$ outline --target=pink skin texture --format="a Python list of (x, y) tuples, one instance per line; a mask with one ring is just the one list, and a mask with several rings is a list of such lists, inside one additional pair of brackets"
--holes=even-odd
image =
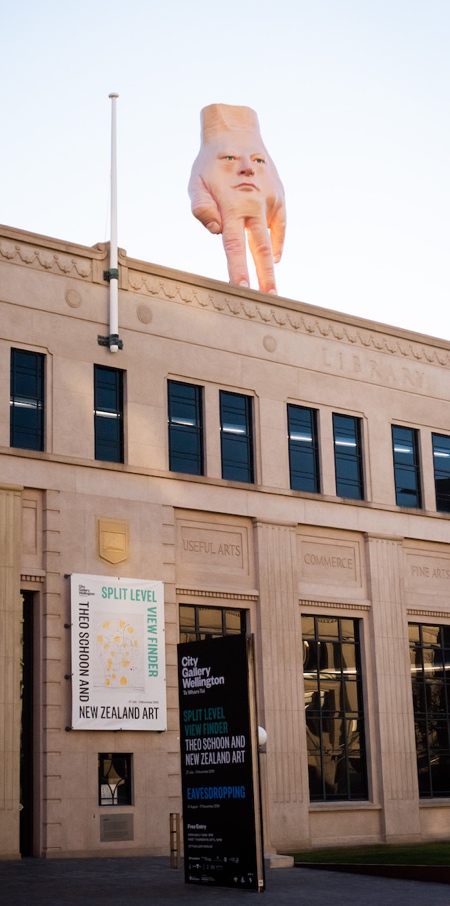
[(188, 190), (191, 199), (192, 213), (212, 234), (222, 234), (230, 282), (243, 287), (250, 287), (246, 255), (246, 237), (255, 264), (259, 288), (263, 292), (277, 294), (273, 264), (281, 260), (286, 224), (284, 190), (276, 169), (262, 141), (257, 115), (251, 108), (213, 103), (201, 111), (201, 147), (192, 169)]

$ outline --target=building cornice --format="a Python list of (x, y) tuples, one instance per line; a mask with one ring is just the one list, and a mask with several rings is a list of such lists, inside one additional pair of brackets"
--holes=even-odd
[[(341, 342), (350, 348), (376, 352), (418, 363), (450, 368), (450, 342), (350, 315), (280, 297), (275, 297), (253, 290), (231, 286), (222, 282), (144, 262), (128, 257), (123, 249), (119, 251), (120, 290), (143, 297), (163, 300), (252, 322), (277, 330), (283, 330), (316, 338)], [(88, 247), (7, 227), (0, 226), (0, 260), (54, 274), (106, 285), (103, 274), (108, 260), (109, 243), (101, 243)], [(136, 315), (142, 324), (151, 323), (151, 315), (140, 304)], [(272, 336), (264, 344), (267, 352), (275, 351), (277, 343)]]

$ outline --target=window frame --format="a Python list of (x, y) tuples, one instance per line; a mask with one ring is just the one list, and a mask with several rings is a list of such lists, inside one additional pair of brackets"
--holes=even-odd
[[(179, 636), (180, 642), (197, 641), (208, 638), (222, 637), (228, 635), (233, 635), (247, 632), (247, 617), (248, 611), (244, 609), (236, 607), (227, 607), (212, 605), (199, 605), (186, 602), (180, 602), (179, 607)], [(207, 624), (201, 624), (201, 618), (202, 612), (210, 612), (216, 614), (220, 613), (221, 621), (220, 632), (218, 627), (207, 626)], [(227, 615), (238, 616), (240, 623), (240, 627), (238, 631), (227, 625)], [(182, 619), (182, 608), (192, 609), (194, 620), (189, 622)]]
[[(409, 622), (408, 627), (410, 658), (412, 702), (413, 707), (418, 783), (420, 800), (450, 799), (450, 626), (445, 624)], [(432, 636), (433, 632), (435, 639), (433, 643)]]
[[(94, 364), (94, 456), (97, 461), (109, 462), (123, 464), (124, 460), (124, 370), (113, 368), (104, 365)], [(110, 392), (116, 396), (114, 405), (106, 406), (101, 404), (99, 398), (102, 389), (99, 380), (100, 374), (106, 374), (115, 375), (116, 381), (116, 387)], [(115, 438), (109, 438), (104, 430), (107, 424), (111, 423), (114, 418), (117, 429)], [(100, 455), (110, 451), (110, 455)]]
[[(348, 414), (332, 412), (333, 428), (333, 441), (335, 472), (335, 479), (336, 495), (348, 499), (365, 500), (365, 490), (362, 435), (362, 421), (361, 417)], [(349, 427), (352, 422), (355, 430), (343, 435), (354, 439), (346, 441), (338, 440), (338, 420), (341, 420), (342, 424), (339, 430), (343, 432), (344, 426)], [(355, 448), (353, 453), (336, 449), (339, 445), (343, 445)], [(354, 477), (345, 476), (345, 470), (352, 464)], [(348, 493), (353, 489), (354, 493)]]
[[(361, 632), (362, 620), (345, 616), (333, 616), (302, 613), (303, 670), (305, 702), (306, 738), (310, 802), (342, 802), (367, 801), (369, 797), (368, 761), (366, 739), (366, 723), (363, 681)], [(324, 627), (334, 624), (338, 632), (332, 632), (322, 628), (322, 623)], [(333, 768), (336, 791), (332, 790)], [(307, 628), (307, 621), (312, 621), (312, 630)], [(360, 767), (359, 773), (354, 767), (355, 763)], [(353, 653), (353, 666), (349, 661)], [(355, 707), (350, 707), (352, 700)]]
[[(314, 408), (292, 403), (287, 403), (287, 417), (289, 464), (290, 488), (294, 490), (316, 493), (321, 493), (320, 461), (318, 431), (318, 410)], [(293, 438), (294, 425), (293, 424), (296, 413), (309, 413), (309, 428), (311, 435), (310, 450), (307, 446), (308, 442), (307, 438)], [(305, 469), (295, 468), (295, 459), (304, 461), (309, 458), (312, 463), (308, 473)], [(300, 419), (298, 430), (301, 430)], [(308, 487), (308, 481), (312, 486)]]
[[(433, 470), (435, 490), (436, 508), (437, 512), (450, 513), (450, 436), (432, 432), (432, 442)], [(437, 456), (448, 456), (449, 462), (449, 468), (447, 472), (443, 472), (442, 469), (437, 468), (436, 460)], [(445, 440), (447, 442), (448, 448), (448, 453), (441, 453), (437, 448), (437, 444)], [(438, 489), (438, 481), (444, 481), (448, 479), (448, 494)], [(438, 477), (440, 472), (442, 472), (442, 478)], [(441, 444), (443, 449), (446, 445)]]
[[(253, 396), (246, 394), (221, 389), (219, 393), (221, 468), (222, 479), (250, 484), (255, 484), (253, 412)], [(225, 407), (226, 400), (231, 404), (233, 400), (241, 400), (243, 404), (243, 410), (240, 414), (236, 409), (236, 426), (231, 427), (227, 425), (225, 419), (233, 417), (232, 406)], [(242, 454), (237, 458), (231, 454), (236, 452)]]
[[(167, 383), (168, 448), (169, 467), (170, 471), (201, 476), (205, 474), (204, 457), (204, 444), (203, 409), (204, 387), (200, 385), (173, 379), (169, 379)], [(193, 398), (191, 402), (195, 412), (195, 417), (192, 425), (184, 424), (176, 421), (172, 414), (174, 406), (174, 390), (180, 387), (189, 388), (193, 391)], [(175, 452), (175, 439), (189, 439), (193, 440), (196, 447), (196, 452), (189, 455), (185, 450), (184, 455), (181, 449)], [(176, 455), (185, 468), (175, 467)]]
[[(409, 426), (392, 424), (391, 429), (393, 458), (394, 482), (396, 505), (416, 509), (422, 509), (421, 463), (420, 461), (419, 431)], [(402, 475), (414, 477), (410, 488), (401, 486), (407, 483), (399, 481)], [(414, 495), (415, 503), (410, 499), (402, 499), (407, 494)], [(402, 440), (399, 432), (409, 436), (409, 440)], [(406, 444), (411, 444), (411, 455), (406, 448)], [(406, 461), (406, 455), (409, 456), (410, 461)], [(406, 449), (401, 450), (401, 444)]]
[[(18, 449), (22, 449), (45, 452), (45, 376), (46, 358), (45, 354), (21, 348), (11, 347), (10, 354), (10, 447)], [(24, 366), (19, 367), (19, 358), (26, 359), (30, 362), (34, 361), (34, 376), (28, 371), (28, 382), (25, 377), (26, 373)], [(34, 425), (19, 425), (20, 415), (35, 413)], [(34, 383), (35, 387), (34, 393), (24, 391), (31, 389), (25, 385)], [(30, 442), (24, 442), (28, 438)]]
[[(131, 753), (98, 753), (98, 803), (100, 807), (115, 808), (122, 806), (133, 806), (133, 757)], [(122, 781), (116, 784), (111, 796), (107, 798), (106, 795), (102, 795), (102, 788), (108, 787), (111, 790), (110, 784), (101, 782), (108, 776), (109, 771), (119, 765), (119, 760), (123, 760), (125, 769), (123, 778), (116, 770), (116, 776)], [(111, 763), (108, 773), (102, 772), (102, 767), (109, 759)], [(123, 786), (125, 788), (121, 793), (120, 789)], [(116, 795), (117, 789), (121, 794)]]

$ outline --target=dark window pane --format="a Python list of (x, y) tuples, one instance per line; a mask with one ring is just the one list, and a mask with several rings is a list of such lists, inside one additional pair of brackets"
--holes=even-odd
[(341, 668), (341, 652), (340, 645), (333, 642), (322, 641), (320, 644), (320, 670), (327, 670), (327, 672), (340, 674)]
[(411, 673), (417, 674), (421, 674), (423, 669), (422, 654), (422, 650), (418, 643), (411, 643), (410, 646), (410, 655)]
[(131, 791), (131, 754), (109, 754), (99, 754), (98, 761), (99, 805), (116, 806), (132, 804)]
[[(359, 654), (358, 621), (338, 618), (310, 617), (302, 618), (304, 663), (305, 712), (306, 720), (310, 797), (312, 801), (328, 801), (358, 798), (368, 799), (364, 737), (364, 720), (362, 700), (362, 681)], [(343, 642), (343, 638), (354, 638), (354, 644)]]
[(336, 481), (336, 492), (338, 496), (356, 499), (364, 499), (363, 480), (360, 420), (356, 417), (333, 414), (334, 442)]
[(319, 649), (318, 643), (312, 640), (310, 641), (304, 639), (303, 644), (303, 648), (304, 668), (305, 674), (311, 672), (318, 677)]
[(180, 625), (180, 641), (195, 641), (205, 638), (216, 637), (246, 632), (246, 622), (245, 611), (228, 608), (210, 607), (204, 607), (193, 605), (180, 605), (179, 613)]
[(179, 613), (180, 619), (180, 626), (182, 626), (185, 631), (195, 631), (195, 608), (192, 606), (184, 605), (180, 605)]
[(222, 608), (206, 608), (200, 607), (198, 610), (198, 618), (202, 631), (208, 634), (222, 635)]
[(123, 372), (119, 370), (95, 365), (94, 370), (94, 421), (95, 443), (95, 459), (113, 462), (123, 462)]
[(189, 474), (204, 475), (203, 460), (202, 391), (199, 386), (172, 381), (168, 381), (168, 388), (169, 456), (169, 467), (171, 471), (177, 471)]
[(421, 508), (421, 492), (420, 471), (417, 430), (393, 425), (392, 432), (394, 473), (396, 500), (397, 505), (417, 508)]
[(295, 490), (315, 492), (320, 492), (319, 468), (317, 434), (317, 415), (316, 410), (304, 407), (287, 404), (288, 416), (289, 458), (290, 470), (290, 487)]
[(240, 611), (224, 610), (224, 620), (225, 624), (226, 634), (238, 634), (242, 632), (242, 612)]
[(44, 451), (44, 355), (26, 351), (11, 349), (10, 401), (10, 446), (19, 448)]
[(302, 619), (302, 632), (303, 638), (315, 638), (315, 622), (314, 617), (310, 617), (304, 616)]
[(413, 700), (414, 710), (416, 714), (425, 714), (427, 709), (426, 706), (425, 684), (419, 681), (417, 682), (413, 682), (412, 686)]
[(362, 708), (362, 703), (360, 700), (360, 694), (359, 685), (356, 681), (349, 681), (343, 682), (342, 687), (343, 696), (342, 703), (342, 710), (349, 713), (353, 712), (358, 713)]
[(432, 434), (432, 438), (436, 503), (437, 511), (450, 512), (450, 436)]
[(420, 629), (418, 625), (416, 624), (410, 624), (409, 627), (409, 638), (410, 642), (420, 642)]
[(339, 634), (340, 622), (337, 618), (319, 617), (316, 620), (317, 630), (321, 639), (331, 638), (332, 639), (339, 639)]
[(415, 734), (417, 753), (422, 756), (427, 754), (428, 746), (428, 725), (425, 719), (416, 718), (415, 723)]
[(446, 703), (445, 686), (443, 682), (431, 680), (426, 671), (426, 667), (425, 665), (426, 687), (426, 700), (427, 710), (429, 714), (435, 714), (441, 712), (446, 711), (447, 707)]
[(411, 624), (409, 631), (411, 656), (412, 693), (414, 712), (418, 778), (420, 796), (425, 798), (442, 797), (450, 797), (450, 728), (448, 668), (450, 664), (450, 650), (444, 647), (450, 637), (448, 626)]
[(434, 796), (443, 797), (450, 797), (450, 753), (446, 752), (439, 754), (435, 754), (431, 759), (431, 785)]
[(350, 643), (342, 643), (341, 648), (341, 652), (342, 668), (344, 672), (348, 676), (356, 675), (356, 656), (355, 645)]
[(346, 721), (347, 744), (349, 751), (358, 753), (364, 746), (364, 741), (363, 726), (360, 731), (360, 719), (352, 718)]
[(367, 799), (368, 795), (367, 787), (366, 764), (363, 753), (355, 753), (350, 754), (349, 763), (349, 773), (348, 777), (349, 789), (349, 799)]
[(429, 737), (428, 741), (430, 752), (438, 750), (448, 750), (450, 747), (448, 721), (446, 717), (441, 718), (431, 718), (428, 723), (428, 729)]
[(443, 649), (438, 649), (434, 650), (426, 651), (426, 659), (425, 668), (429, 679), (439, 679), (443, 680), (445, 676), (444, 662), (443, 664), (444, 653)]
[(222, 478), (232, 480), (252, 483), (254, 479), (253, 464), (252, 411), (252, 401), (251, 397), (233, 393), (220, 391), (221, 442), (222, 466)]
[(428, 757), (424, 757), (422, 760), (418, 760), (418, 774), (419, 796), (422, 798), (432, 798), (431, 787), (431, 775)]
[(439, 643), (439, 639), (441, 631), (439, 626), (424, 625), (421, 627), (422, 643), (424, 648), (427, 648), (431, 646), (435, 646)]
[(341, 632), (341, 636), (343, 641), (354, 641), (354, 621), (351, 619), (341, 619), (340, 622)]
[(320, 704), (320, 696), (318, 699), (318, 678), (305, 673), (304, 676), (304, 684), (305, 706), (316, 711)]
[(322, 767), (320, 753), (314, 754), (310, 752), (308, 756), (308, 772), (310, 796), (311, 801), (321, 801), (325, 798), (322, 783)]

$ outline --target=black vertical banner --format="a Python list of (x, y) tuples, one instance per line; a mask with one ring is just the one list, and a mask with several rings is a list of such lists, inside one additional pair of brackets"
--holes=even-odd
[(179, 694), (185, 881), (202, 885), (211, 885), (263, 891), (265, 887), (259, 787), (253, 649), (252, 640), (241, 634), (178, 645)]

